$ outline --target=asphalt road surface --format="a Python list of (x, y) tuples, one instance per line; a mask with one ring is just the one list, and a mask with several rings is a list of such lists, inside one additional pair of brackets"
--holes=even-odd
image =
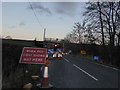
[(49, 71), (49, 77), (50, 85), (51, 83), (54, 87), (59, 88), (118, 88), (118, 70), (114, 68), (104, 66), (104, 65), (97, 64), (93, 62), (87, 61), (89, 60), (81, 59), (80, 57), (72, 55), (67, 55), (69, 56), (64, 56), (64, 59), (62, 60), (50, 60)]

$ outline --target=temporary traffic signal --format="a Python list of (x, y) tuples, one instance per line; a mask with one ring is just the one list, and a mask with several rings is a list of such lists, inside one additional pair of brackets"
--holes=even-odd
[(57, 47), (57, 44), (55, 44), (54, 47)]
[(56, 51), (58, 47), (58, 45), (56, 44), (54, 44), (54, 51)]

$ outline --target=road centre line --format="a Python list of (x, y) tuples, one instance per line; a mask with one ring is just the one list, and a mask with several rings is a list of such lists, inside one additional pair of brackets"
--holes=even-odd
[(77, 66), (78, 65), (73, 64), (73, 66), (74, 66), (81, 71), (86, 74), (90, 77), (97, 81), (98, 81), (98, 79), (88, 73), (84, 70)]
[(70, 61), (64, 58), (65, 61), (70, 62)]
[[(88, 73), (84, 70), (77, 66), (78, 65), (73, 64), (73, 66), (74, 66), (81, 71), (86, 74), (90, 77), (97, 81), (98, 81), (98, 79)], [(70, 62), (70, 61), (65, 58), (64, 59), (65, 61)]]

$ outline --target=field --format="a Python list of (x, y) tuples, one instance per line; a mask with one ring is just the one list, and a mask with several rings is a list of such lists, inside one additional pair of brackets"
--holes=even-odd
[(2, 88), (22, 88), (24, 84), (25, 85), (27, 83), (32, 83), (32, 81), (31, 76), (34, 75), (40, 75), (38, 76), (42, 77), (42, 73), (40, 71), (40, 67), (43, 65), (32, 65), (24, 64), (20, 64), (19, 61), (23, 47), (35, 47), (34, 42), (35, 41), (31, 41), (15, 40), (7, 40), (3, 39), (2, 42)]

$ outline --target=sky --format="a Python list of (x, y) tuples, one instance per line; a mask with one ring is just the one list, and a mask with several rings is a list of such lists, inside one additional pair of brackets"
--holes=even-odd
[[(1, 13), (2, 11), (2, 22), (1, 21), (0, 23), (2, 23), (2, 33), (0, 31), (0, 35), (2, 35), (2, 37), (10, 36), (14, 39), (34, 40), (36, 36), (37, 40), (43, 40), (43, 35), (44, 27), (46, 30), (46, 38), (55, 38), (62, 39), (70, 32), (71, 32), (75, 22), (82, 22), (84, 18), (82, 15), (85, 10), (85, 3), (87, 2), (32, 2), (29, 0), (29, 2), (2, 2), (2, 10), (0, 10)], [(30, 5), (32, 5), (32, 9), (31, 7)], [(0, 5), (1, 7), (1, 3)]]

